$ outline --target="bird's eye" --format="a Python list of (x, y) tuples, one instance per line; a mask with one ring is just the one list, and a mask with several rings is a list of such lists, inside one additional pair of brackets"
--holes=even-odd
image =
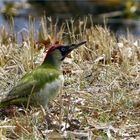
[(62, 53), (63, 52), (66, 51), (66, 48), (61, 48)]

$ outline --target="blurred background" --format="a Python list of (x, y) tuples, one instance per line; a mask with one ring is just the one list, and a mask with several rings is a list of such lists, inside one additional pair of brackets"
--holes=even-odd
[(140, 36), (140, 0), (1, 0), (0, 3), (0, 26), (9, 26), (10, 18), (10, 17), (14, 17), (14, 29), (18, 32), (24, 28), (28, 28), (29, 20), (29, 16), (35, 17), (35, 28), (39, 28), (40, 17), (44, 15), (47, 17), (52, 17), (53, 20), (54, 18), (54, 23), (58, 18), (59, 23), (58, 25), (70, 19), (78, 20), (82, 20), (88, 17), (87, 24), (91, 24), (91, 21), (93, 22), (92, 24), (97, 25), (106, 26), (105, 25), (118, 36), (122, 36), (120, 35), (126, 36), (128, 32), (129, 33), (133, 34), (135, 38), (139, 38)]

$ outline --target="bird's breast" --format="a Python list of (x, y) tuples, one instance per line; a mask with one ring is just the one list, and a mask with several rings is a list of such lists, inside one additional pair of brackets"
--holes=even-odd
[(50, 100), (54, 98), (60, 91), (60, 90), (62, 87), (64, 82), (64, 78), (63, 75), (60, 75), (59, 77), (50, 83), (46, 83), (42, 89), (38, 92), (36, 98), (39, 102), (41, 105), (46, 106)]

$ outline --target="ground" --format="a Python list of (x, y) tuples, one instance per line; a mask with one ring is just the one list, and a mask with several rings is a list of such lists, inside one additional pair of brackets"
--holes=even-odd
[[(124, 140), (131, 139), (140, 139), (140, 61), (140, 41), (134, 38), (130, 35), (127, 37), (121, 37), (117, 38), (105, 27), (96, 26), (86, 27), (86, 22), (79, 21), (78, 31), (73, 22), (67, 23), (66, 30), (62, 27), (55, 37), (56, 30), (51, 27), (51, 33), (50, 35), (48, 29), (44, 27), (46, 23), (41, 23), (41, 29), (38, 33), (38, 38), (46, 43), (46, 49), (52, 43), (58, 43), (77, 42), (85, 40), (88, 41), (86, 45), (74, 51), (64, 62), (63, 66), (62, 66), (65, 79), (64, 87), (59, 96), (49, 103), (50, 113), (46, 113), (42, 107), (28, 107), (30, 108), (16, 106), (12, 106), (9, 108), (1, 109), (0, 116), (0, 138), (5, 139), (7, 138), (12, 139), (44, 139), (48, 136), (48, 139), (108, 139), (120, 139)], [(0, 90), (1, 98), (10, 90), (25, 73), (30, 71), (39, 65), (40, 65), (43, 59), (43, 52), (44, 46), (37, 43), (33, 35), (35, 30), (29, 30), (28, 35), (23, 36), (23, 42), (18, 43), (15, 36), (10, 32), (6, 31), (2, 26), (1, 30), (0, 47), (0, 84), (2, 87)]]

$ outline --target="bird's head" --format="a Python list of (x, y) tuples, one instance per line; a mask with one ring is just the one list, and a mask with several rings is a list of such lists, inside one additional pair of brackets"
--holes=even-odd
[(76, 44), (62, 45), (59, 44), (51, 46), (47, 52), (46, 56), (43, 63), (47, 63), (52, 64), (58, 66), (61, 64), (61, 63), (69, 53), (73, 50), (86, 43), (86, 41), (82, 41), (82, 42)]

